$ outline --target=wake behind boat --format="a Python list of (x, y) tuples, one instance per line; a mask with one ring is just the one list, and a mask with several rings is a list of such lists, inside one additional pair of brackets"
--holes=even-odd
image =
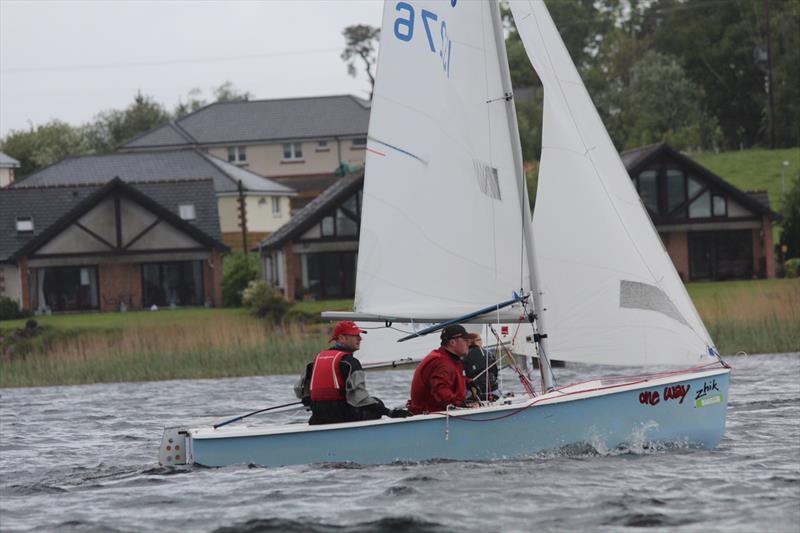
[[(313, 426), (291, 425), (251, 428), (234, 426), (166, 429), (159, 457), (163, 464), (195, 463), (214, 467), (246, 462), (270, 466), (322, 462), (380, 463), (444, 458), (473, 460), (527, 456), (548, 449), (584, 442), (609, 449), (634, 440), (712, 448), (723, 437), (730, 376), (652, 225), (542, 0), (511, 0), (510, 5), (520, 36), (544, 88), (543, 137), (536, 210), (531, 221), (501, 19), (497, 2), (387, 1), (384, 8), (381, 48), (369, 126), (354, 311), (338, 318), (405, 325), (416, 334), (393, 350), (373, 350), (364, 365), (420, 360), (433, 343), (422, 335), (453, 322), (466, 322), (497, 342), (529, 346), (540, 362), (542, 392), (467, 409), (457, 408), (405, 418)], [(674, 371), (617, 378), (603, 378), (559, 388), (555, 387), (549, 358), (571, 362), (685, 368)], [(501, 337), (513, 329), (512, 339)]]

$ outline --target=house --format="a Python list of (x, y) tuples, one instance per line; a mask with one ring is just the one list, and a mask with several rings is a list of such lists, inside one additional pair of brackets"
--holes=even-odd
[(221, 306), (222, 253), (229, 249), (221, 242), (214, 179), (128, 183), (118, 178), (103, 183), (18, 187), (0, 189), (0, 295), (16, 300), (26, 309), (51, 312), (90, 310), (107, 311), (172, 306)]
[[(746, 279), (775, 276), (772, 235), (772, 222), (778, 217), (768, 206), (766, 192), (745, 193), (664, 143), (625, 152), (621, 157), (676, 268), (684, 281), (730, 279)], [(354, 296), (355, 276), (363, 181), (363, 173), (339, 180), (294, 216), (288, 224), (261, 242), (260, 251), (267, 279), (271, 284), (282, 289), (289, 300), (302, 296), (324, 299)]]
[(128, 182), (155, 182), (211, 178), (216, 195), (222, 241), (230, 248), (243, 249), (243, 235), (240, 217), (242, 203), (245, 207), (247, 247), (251, 248), (290, 219), (290, 198), (296, 194), (292, 189), (194, 148), (178, 149), (70, 157), (15, 182), (11, 187), (17, 189), (31, 187), (70, 185), (101, 185), (116, 177)]
[(121, 152), (172, 150), (179, 148), (198, 148), (213, 156), (302, 192), (292, 203), (293, 209), (298, 209), (338, 179), (334, 174), (337, 170), (361, 167), (364, 163), (370, 108), (369, 102), (350, 95), (331, 96), (225, 102), (217, 102), (204, 107), (180, 119), (142, 134), (120, 147)]
[(9, 185), (15, 180), (15, 169), (20, 168), (20, 162), (3, 153), (0, 152), (0, 189)]
[(263, 271), (269, 283), (282, 289), (289, 302), (307, 295), (316, 299), (343, 298), (352, 297), (355, 291), (355, 273), (361, 213), (361, 200), (364, 173), (360, 172), (342, 177), (292, 217), (289, 222), (260, 243), (260, 252), (263, 263)]
[(766, 192), (743, 192), (710, 171), (664, 143), (660, 143), (624, 152), (621, 156), (637, 190), (679, 274), (684, 281), (765, 278), (774, 278), (776, 273), (774, 260), (772, 223), (779, 216), (770, 209)]

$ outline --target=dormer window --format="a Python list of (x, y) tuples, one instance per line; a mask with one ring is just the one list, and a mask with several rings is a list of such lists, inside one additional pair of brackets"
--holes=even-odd
[(181, 219), (186, 220), (196, 220), (196, 215), (195, 206), (192, 204), (180, 204), (179, 207), (179, 215)]
[(34, 222), (32, 217), (16, 217), (16, 229), (18, 233), (28, 233), (34, 231)]

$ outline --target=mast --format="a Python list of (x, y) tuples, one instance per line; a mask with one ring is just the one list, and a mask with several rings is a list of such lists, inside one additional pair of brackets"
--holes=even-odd
[(553, 380), (552, 371), (547, 352), (547, 345), (544, 321), (542, 300), (535, 258), (532, 225), (532, 221), (524, 172), (515, 107), (506, 51), (501, 18), (498, 2), (494, 2), (494, 7), (491, 11), (496, 49), (502, 74), (503, 98), (507, 115), (515, 170), (519, 189), (519, 195), (521, 204), (522, 228), (529, 274), (529, 284), (531, 288), (531, 296), (533, 300), (534, 312), (529, 318), (534, 331), (534, 339), (538, 355), (543, 389), (547, 391), (553, 389)]

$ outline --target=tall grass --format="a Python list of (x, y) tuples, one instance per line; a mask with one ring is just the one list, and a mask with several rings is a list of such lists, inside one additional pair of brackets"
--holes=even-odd
[(758, 282), (751, 281), (691, 284), (687, 288), (720, 353), (731, 354), (743, 351), (749, 353), (772, 353), (800, 351), (800, 280), (766, 280)]
[(310, 359), (325, 345), (327, 328), (316, 325), (305, 326), (301, 325), (271, 326), (251, 319), (239, 320), (223, 315), (212, 324), (153, 327), (136, 326), (119, 331), (95, 331), (77, 335), (66, 335), (57, 340), (38, 346), (23, 357), (4, 357), (0, 374), (0, 387), (11, 387), (102, 382), (139, 381), (192, 378), (211, 378), (269, 374), (299, 373)]

